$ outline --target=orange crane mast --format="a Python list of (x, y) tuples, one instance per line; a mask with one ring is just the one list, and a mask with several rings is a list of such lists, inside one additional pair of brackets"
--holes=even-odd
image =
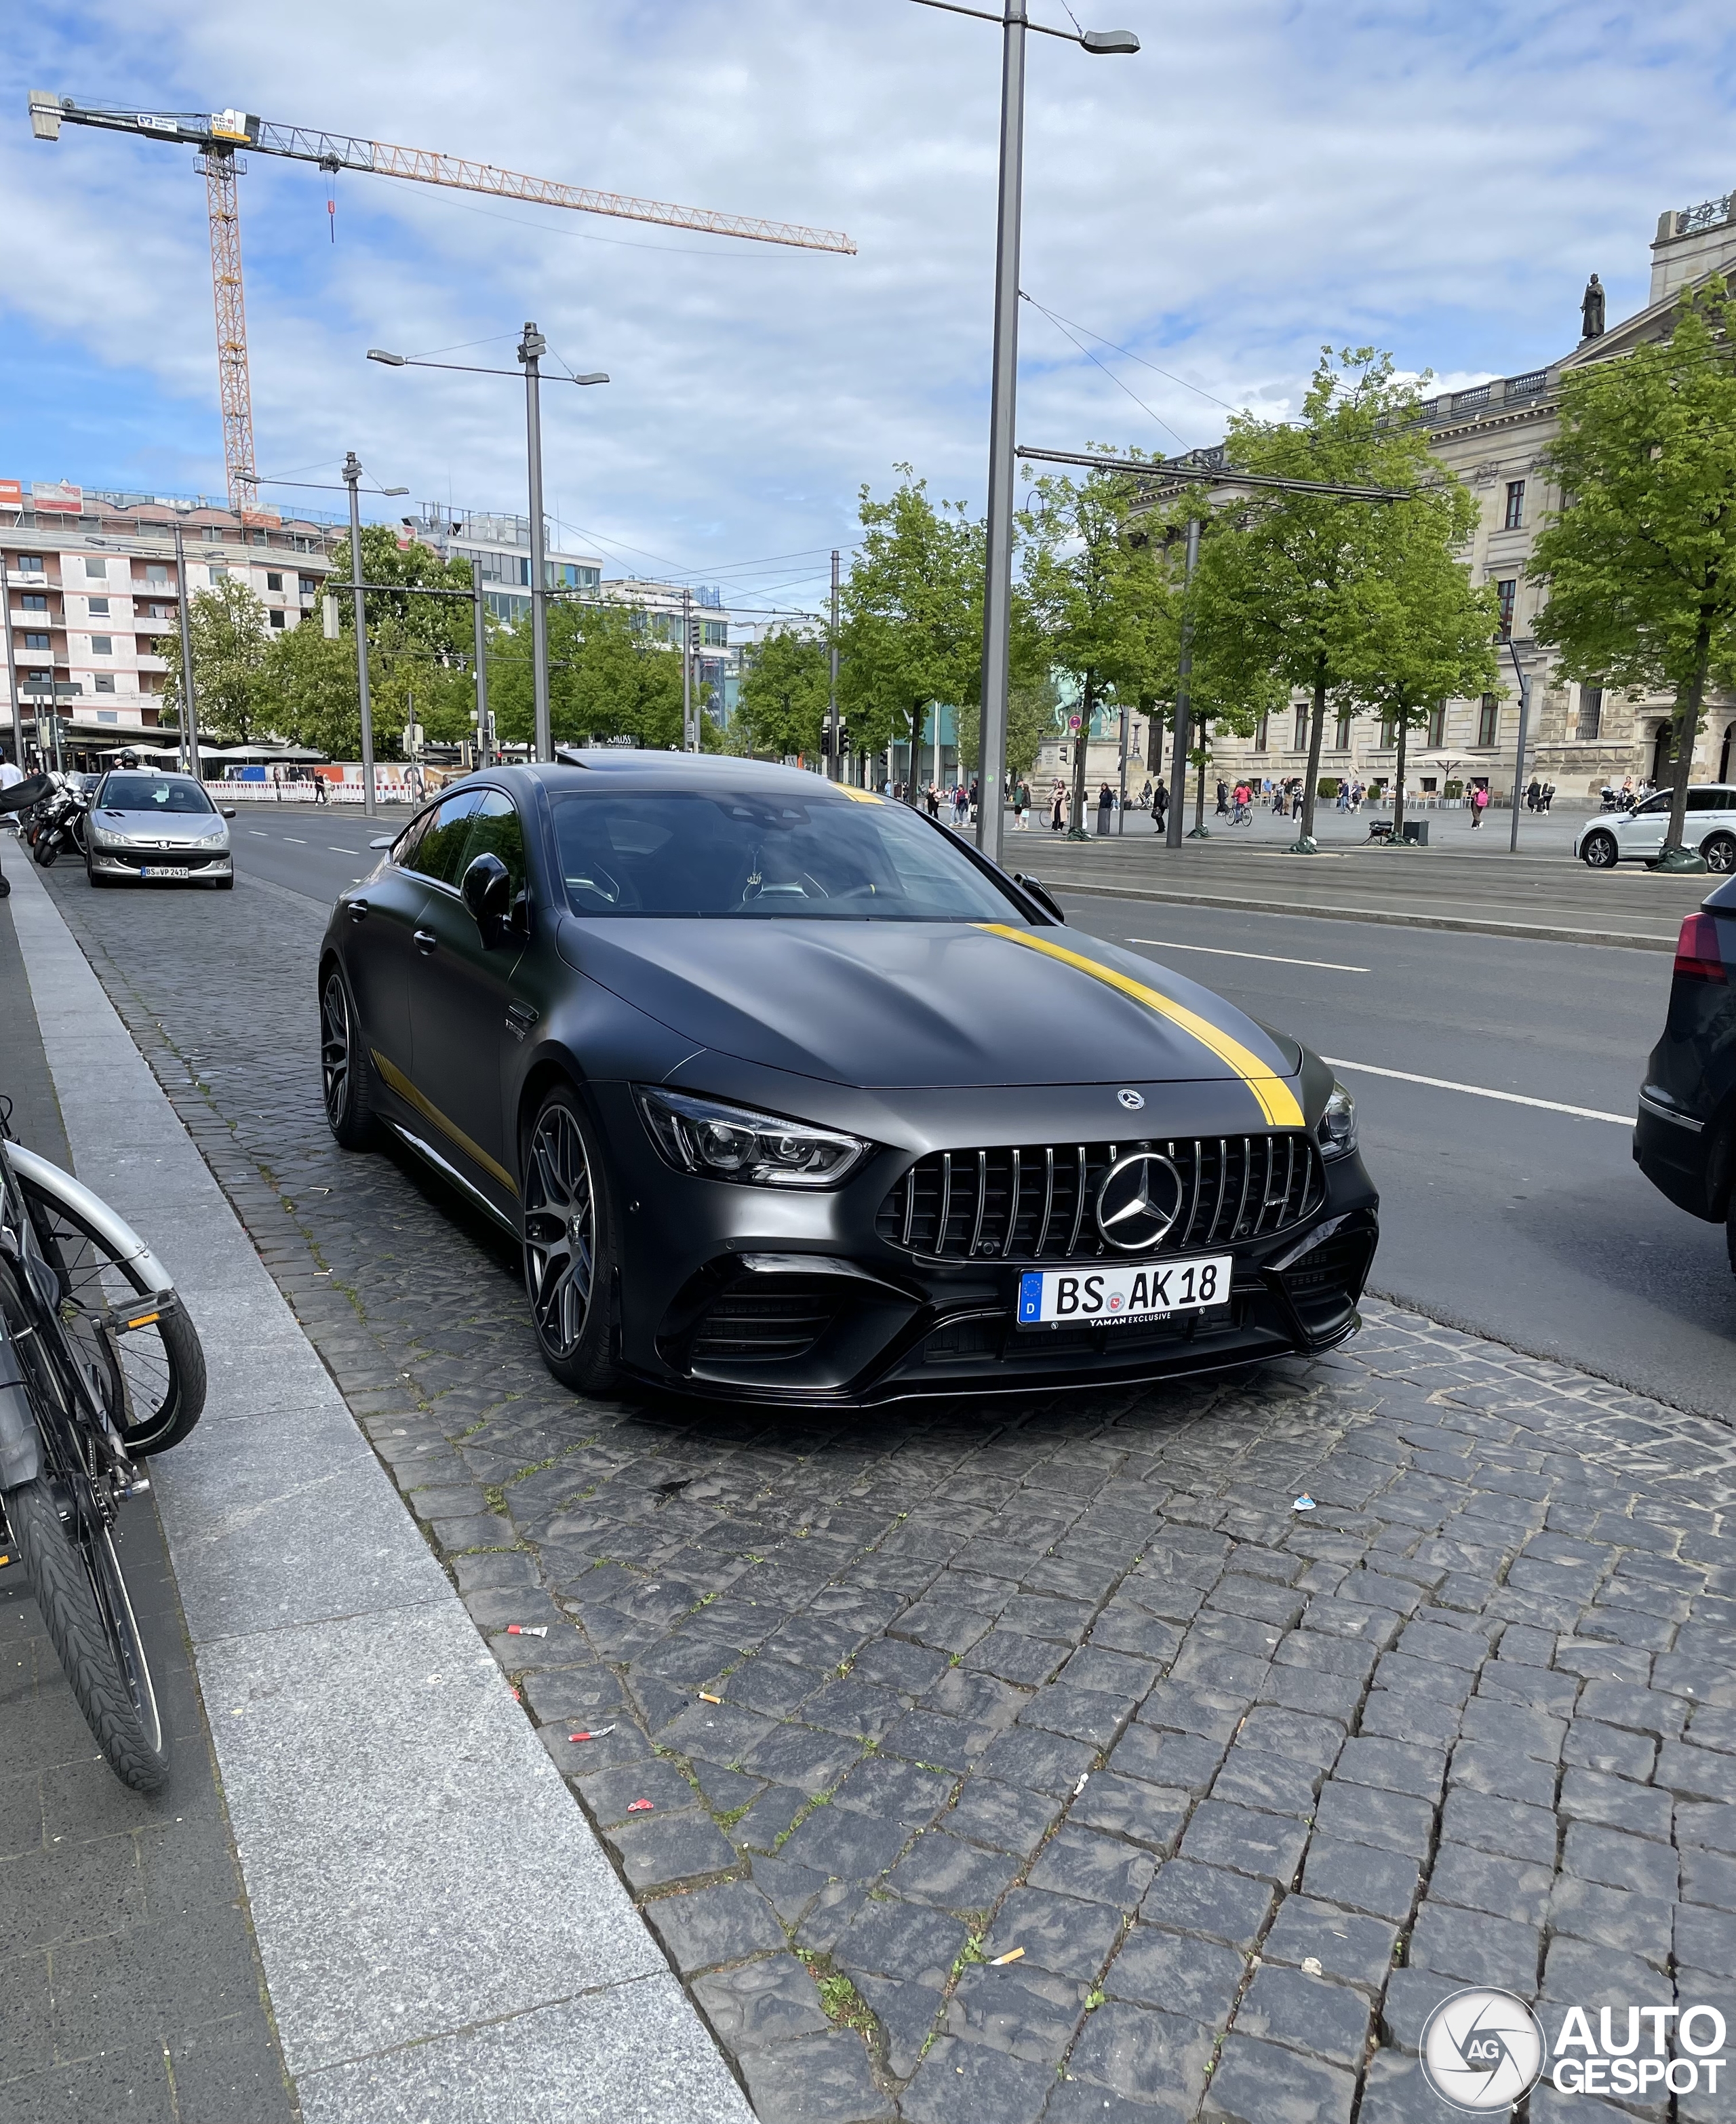
[(28, 98), (32, 132), (38, 139), (56, 142), (65, 123), (195, 148), (207, 187), (225, 462), (230, 504), (239, 512), (256, 508), (258, 481), (255, 458), (237, 186), (238, 150), (245, 149), (313, 163), (330, 174), (345, 169), (753, 241), (854, 255), (857, 246), (843, 233), (606, 192), (518, 173), (474, 160), (345, 135), (275, 125), (232, 109), (215, 114), (140, 112), (115, 106), (87, 106), (38, 90)]

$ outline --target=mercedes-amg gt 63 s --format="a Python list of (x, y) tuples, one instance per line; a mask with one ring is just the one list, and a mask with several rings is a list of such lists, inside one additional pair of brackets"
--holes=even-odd
[(326, 1113), (339, 1142), (356, 1148), (389, 1129), (519, 1243), (534, 1329), (551, 1371), (582, 1392), (630, 1381), (727, 1399), (866, 1405), (916, 1395), (1094, 1386), (1222, 1369), (1334, 1345), (1351, 1333), (1377, 1238), (1377, 1196), (1359, 1158), (1354, 1103), (1320, 1058), (1183, 978), (1072, 928), (1035, 880), (1006, 875), (957, 836), (903, 806), (791, 768), (610, 749), (475, 775), (426, 806), (332, 911), (318, 970)]

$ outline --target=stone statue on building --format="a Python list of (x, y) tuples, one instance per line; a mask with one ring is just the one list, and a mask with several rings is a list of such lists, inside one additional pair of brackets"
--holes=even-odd
[(1605, 294), (1597, 273), (1593, 272), (1582, 298), (1582, 339), (1588, 340), (1602, 336), (1605, 330)]

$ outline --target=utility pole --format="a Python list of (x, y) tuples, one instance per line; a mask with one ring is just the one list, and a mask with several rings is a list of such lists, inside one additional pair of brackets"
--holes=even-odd
[(1185, 789), (1185, 773), (1189, 734), (1192, 624), (1191, 585), (1198, 560), (1199, 543), (1199, 519), (1190, 515), (1186, 529), (1183, 613), (1179, 650), (1171, 776), (1171, 801), (1166, 826), (1166, 845), (1179, 848), (1184, 836), (1183, 810)]
[(1124, 820), (1127, 800), (1128, 750), (1130, 730), (1130, 716), (1128, 707), (1124, 703), (1120, 709), (1119, 783), (1117, 820), (1117, 836), (1124, 834)]
[(1531, 679), (1521, 665), (1516, 649), (1510, 637), (1507, 644), (1519, 684), (1519, 713), (1514, 783), (1512, 796), (1512, 811), (1509, 845), (1510, 852), (1518, 852), (1520, 813), (1528, 730), (1531, 694)]
[(478, 765), (486, 767), (491, 764), (488, 708), (484, 600), (481, 560), (473, 558), (472, 564), (473, 592), (475, 687), (478, 739)]
[(542, 447), (540, 431), (540, 359), (547, 343), (534, 322), (526, 322), (517, 357), (523, 365), (526, 386), (531, 556), (535, 758), (541, 763), (553, 760), (547, 632)]
[(197, 726), (197, 712), (190, 635), (190, 599), (182, 526), (177, 519), (173, 527), (177, 578), (179, 630), (181, 660), (181, 706), (182, 749), (187, 771), (195, 780), (201, 778)]
[(25, 770), (22, 716), (18, 689), (13, 626), (10, 599), (10, 582), (3, 556), (0, 556), (0, 613), (4, 613), (6, 665), (14, 752), (13, 763), (21, 774)]
[(835, 782), (845, 780), (840, 755), (838, 704), (840, 552), (833, 548), (830, 559), (831, 574), (830, 629), (828, 726), (829, 734), (830, 776)]
[(692, 709), (692, 594), (690, 587), (683, 589), (682, 624), (682, 662), (683, 749), (692, 752), (699, 751), (698, 735)]
[(353, 450), (347, 453), (341, 475), (348, 488), (354, 626), (356, 634), (364, 816), (373, 818), (377, 812), (374, 760), (363, 571), (359, 482), (364, 469)]

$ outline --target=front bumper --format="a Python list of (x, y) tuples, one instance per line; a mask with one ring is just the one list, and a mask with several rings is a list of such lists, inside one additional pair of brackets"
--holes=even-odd
[(610, 1155), (619, 1234), (621, 1359), (638, 1379), (700, 1396), (762, 1403), (869, 1406), (915, 1397), (1102, 1387), (1236, 1367), (1268, 1357), (1331, 1347), (1351, 1334), (1378, 1237), (1378, 1196), (1356, 1155), (1326, 1165), (1325, 1197), (1307, 1215), (1269, 1238), (1213, 1247), (1236, 1260), (1230, 1302), (1206, 1313), (1110, 1327), (1020, 1329), (1014, 1317), (1020, 1262), (916, 1259), (876, 1236), (875, 1212), (910, 1158), (908, 1152), (882, 1152), (844, 1189), (810, 1193), (726, 1185), (672, 1172), (655, 1154), (625, 1087), (593, 1085)]
[(232, 875), (232, 855), (228, 846), (214, 849), (206, 846), (162, 849), (101, 845), (91, 843), (88, 857), (93, 872), (109, 877), (138, 880), (145, 870), (185, 868), (189, 881)]

